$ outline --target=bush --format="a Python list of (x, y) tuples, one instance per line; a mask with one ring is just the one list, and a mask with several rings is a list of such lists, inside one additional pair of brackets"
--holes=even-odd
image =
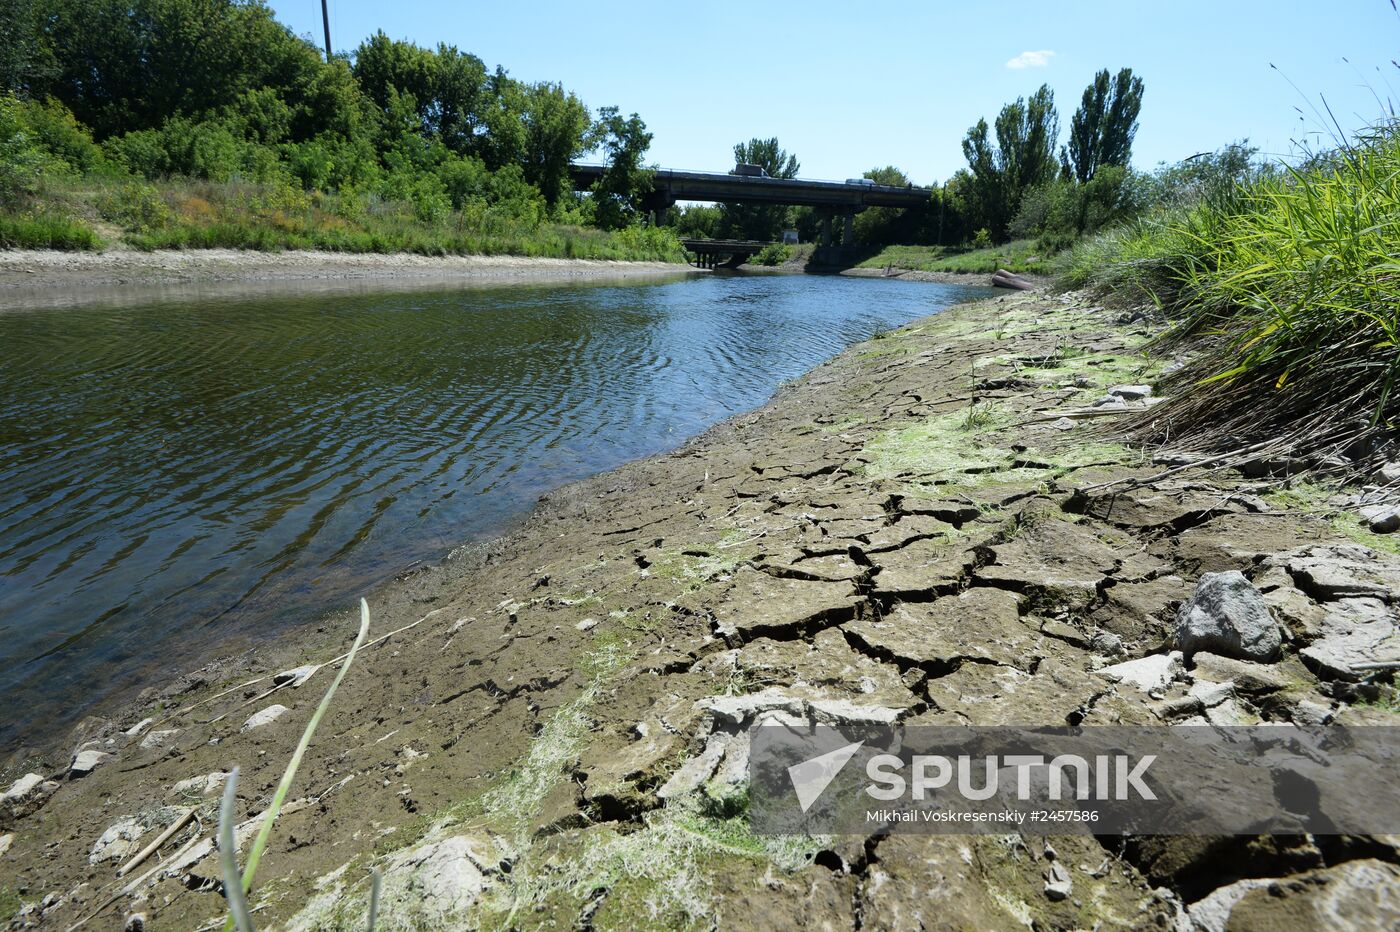
[(783, 264), (791, 257), (792, 251), (788, 246), (781, 244), (769, 244), (749, 260), (751, 264), (771, 267)]
[(128, 229), (144, 233), (163, 227), (169, 219), (170, 212), (159, 192), (151, 185), (138, 182), (130, 182), (114, 190), (106, 192), (98, 198), (96, 204), (99, 214), (103, 219), (120, 224)]

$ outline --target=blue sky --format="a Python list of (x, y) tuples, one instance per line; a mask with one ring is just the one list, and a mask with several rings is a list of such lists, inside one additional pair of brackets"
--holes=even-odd
[[(878, 165), (895, 164), (921, 184), (945, 179), (963, 163), (959, 142), (969, 125), (1046, 82), (1054, 89), (1064, 127), (1096, 69), (1131, 66), (1147, 85), (1133, 162), (1144, 169), (1247, 137), (1266, 152), (1287, 155), (1295, 138), (1322, 130), (1320, 95), (1349, 130), (1382, 112), (1375, 96), (1400, 102), (1400, 19), (1387, 0), (1104, 2), (890, 3), (872, 5), (816, 0), (800, 3), (627, 4), (608, 0), (454, 3), (443, 0), (330, 0), (333, 46), (348, 51), (376, 29), (426, 45), (447, 41), (522, 80), (559, 80), (594, 108), (611, 104), (640, 114), (655, 135), (650, 159), (667, 168), (728, 169), (735, 141), (775, 134), (800, 160), (804, 177), (842, 179)], [(281, 21), (321, 43), (320, 0), (270, 0)]]

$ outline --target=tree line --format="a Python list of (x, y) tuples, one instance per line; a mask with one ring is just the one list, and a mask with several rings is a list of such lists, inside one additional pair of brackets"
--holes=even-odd
[[(524, 82), (449, 44), (429, 48), (376, 33), (347, 54), (326, 60), (310, 42), (292, 34), (261, 0), (4, 0), (0, 16), (0, 75), (7, 97), (8, 149), (17, 150), (16, 133), (40, 148), (39, 156), (81, 171), (104, 169), (149, 178), (174, 176), (221, 181), (235, 179), (321, 191), (355, 191), (408, 202), (428, 217), (477, 200), (524, 217), (556, 217), (618, 229), (636, 219), (636, 195), (646, 186), (644, 156), (652, 138), (639, 116), (608, 106), (593, 113), (576, 94), (557, 82)], [(575, 197), (569, 177), (569, 163), (592, 150), (602, 152), (610, 166), (592, 198)], [(8, 151), (6, 162), (23, 162), (22, 152)]]

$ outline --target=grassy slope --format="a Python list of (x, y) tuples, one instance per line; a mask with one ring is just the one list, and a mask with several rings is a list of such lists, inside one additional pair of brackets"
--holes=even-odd
[(139, 249), (233, 248), (266, 251), (313, 249), (358, 253), (413, 253), (427, 255), (509, 255), (612, 260), (684, 261), (679, 241), (669, 232), (637, 227), (613, 233), (587, 227), (522, 219), (499, 209), (469, 204), (462, 210), (423, 211), (410, 202), (303, 192), (297, 189), (251, 184), (170, 181), (157, 186), (106, 179), (49, 179), (38, 201), (20, 212), (0, 212), (0, 248), (100, 249), (108, 242), (121, 242)]
[(990, 248), (961, 251), (935, 246), (888, 246), (879, 253), (859, 263), (859, 268), (884, 268), (889, 266), (919, 271), (963, 273), (991, 273), (1000, 268), (1015, 272), (1043, 273), (1050, 270), (1050, 262), (1042, 257), (1031, 240), (1019, 240)]

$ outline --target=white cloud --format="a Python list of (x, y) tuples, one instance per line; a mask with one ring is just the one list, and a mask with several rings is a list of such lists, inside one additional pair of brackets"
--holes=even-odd
[(1015, 69), (1036, 68), (1049, 66), (1049, 61), (1056, 53), (1051, 50), (1038, 50), (1036, 51), (1025, 51), (1004, 63), (1007, 68)]

